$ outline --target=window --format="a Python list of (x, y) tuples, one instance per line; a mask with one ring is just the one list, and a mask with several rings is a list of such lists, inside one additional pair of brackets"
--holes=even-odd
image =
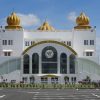
[(8, 40), (8, 45), (13, 45), (13, 40)]
[(11, 56), (11, 52), (4, 52), (4, 56)]
[(33, 53), (32, 58), (32, 73), (35, 74), (39, 73), (39, 55), (37, 53)]
[(35, 78), (36, 77), (32, 76), (30, 78), (30, 83), (34, 83), (35, 82)]
[(51, 80), (52, 85), (53, 84), (57, 84), (58, 82), (58, 77), (52, 77)]
[(13, 40), (3, 40), (2, 43), (2, 45), (13, 45)]
[(33, 41), (31, 41), (31, 45), (32, 45), (36, 42)]
[(7, 56), (7, 52), (4, 52), (4, 56)]
[(11, 56), (11, 52), (8, 52), (8, 56)]
[(13, 40), (11, 40), (11, 45), (13, 45)]
[(64, 40), (63, 43), (66, 43)]
[(90, 45), (94, 45), (94, 40), (90, 40)]
[(25, 41), (25, 46), (27, 46), (27, 41)]
[(84, 45), (88, 45), (88, 40), (84, 40)]
[(45, 47), (42, 51), (42, 73), (57, 73), (57, 51), (54, 47), (50, 46)]
[(73, 83), (77, 82), (76, 81), (76, 77), (71, 77), (72, 84)]
[(29, 41), (25, 41), (25, 46), (29, 46), (29, 44), (30, 46)]
[(60, 73), (65, 74), (67, 73), (67, 55), (64, 53), (63, 52), (60, 56)]
[(30, 59), (28, 54), (25, 54), (23, 60), (23, 73), (25, 74), (29, 74), (29, 63)]
[(31, 45), (33, 45), (33, 41), (31, 41)]
[(70, 46), (71, 46), (71, 41), (67, 41), (67, 45)]
[(72, 53), (69, 58), (70, 60), (70, 74), (75, 74), (75, 57)]
[(22, 82), (26, 83), (27, 81), (27, 77), (23, 77), (22, 80)]
[(46, 77), (41, 77), (41, 83), (48, 83), (48, 78)]
[(4, 45), (5, 41), (4, 43), (4, 39), (2, 42), (2, 45)]
[(7, 40), (3, 40), (2, 46), (3, 45), (7, 45)]
[(86, 52), (86, 56), (93, 56), (93, 52)]
[(8, 45), (10, 45), (10, 40), (8, 40)]

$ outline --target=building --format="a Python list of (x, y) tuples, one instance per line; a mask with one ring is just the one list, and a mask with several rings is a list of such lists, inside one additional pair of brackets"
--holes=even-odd
[(90, 22), (89, 17), (88, 17), (83, 13), (80, 14), (76, 19), (76, 26), (70, 30), (58, 30), (54, 28), (46, 21), (36, 30), (24, 30), (20, 24), (20, 19), (16, 14), (14, 11), (10, 16), (7, 17), (7, 26), (3, 27), (1, 25), (0, 32), (0, 71), (1, 81), (11, 82), (38, 83), (59, 83), (64, 84), (68, 82), (73, 83), (73, 82), (77, 83), (79, 81), (86, 78), (86, 75), (90, 77), (92, 81), (100, 80), (100, 69), (99, 60), (97, 56), (96, 55), (96, 30), (90, 26)]

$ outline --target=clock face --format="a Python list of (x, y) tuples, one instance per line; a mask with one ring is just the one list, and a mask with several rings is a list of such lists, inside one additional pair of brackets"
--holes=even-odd
[(52, 50), (48, 50), (45, 52), (45, 56), (48, 58), (52, 58), (54, 56), (54, 52)]

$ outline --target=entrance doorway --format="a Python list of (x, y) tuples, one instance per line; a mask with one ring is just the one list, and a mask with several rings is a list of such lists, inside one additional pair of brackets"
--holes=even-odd
[(54, 84), (58, 84), (58, 77), (54, 75), (44, 75), (46, 76), (42, 76), (41, 79), (41, 83)]
[(23, 83), (27, 83), (27, 77), (23, 77), (22, 80)]
[(48, 77), (41, 77), (41, 83), (47, 84), (48, 82)]
[(54, 84), (58, 84), (58, 77), (51, 77), (51, 83)]
[(31, 76), (30, 79), (30, 83), (34, 83), (35, 79), (34, 76)]

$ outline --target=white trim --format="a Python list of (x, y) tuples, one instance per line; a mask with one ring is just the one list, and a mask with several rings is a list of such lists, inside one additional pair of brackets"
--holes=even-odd
[(89, 49), (85, 50), (85, 52), (94, 52), (94, 50), (87, 50)]
[(62, 76), (59, 74), (38, 74), (38, 76), (40, 76), (51, 75), (58, 76)]
[(14, 50), (3, 50), (3, 52), (12, 52)]

